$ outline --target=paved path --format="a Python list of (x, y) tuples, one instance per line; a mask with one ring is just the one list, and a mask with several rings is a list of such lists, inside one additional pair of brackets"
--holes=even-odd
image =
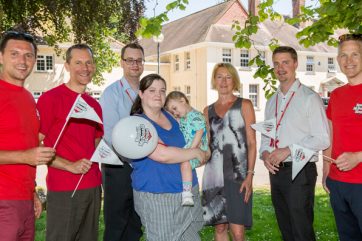
[[(254, 185), (254, 187), (265, 186), (269, 186), (269, 175), (266, 169), (261, 160), (257, 160), (257, 162), (255, 168), (255, 173), (253, 181)], [(45, 178), (47, 170), (45, 166), (39, 166), (37, 170), (37, 185), (42, 187), (45, 188), (46, 186), (45, 182)], [(318, 175), (317, 184), (321, 184), (322, 172), (322, 163), (320, 160), (317, 164), (318, 170)], [(199, 178), (199, 180), (203, 180), (202, 179), (203, 168), (198, 168), (197, 171)]]
[[(269, 186), (270, 184), (269, 180), (269, 176), (268, 172), (263, 163), (264, 162), (258, 159), (255, 166), (255, 173), (253, 181), (254, 187), (256, 187)], [(317, 184), (321, 185), (322, 173), (322, 160), (321, 160), (317, 162), (317, 167), (318, 173)], [(201, 176), (202, 178), (203, 168), (199, 168), (197, 171), (199, 179), (201, 180), (200, 178)]]
[[(255, 169), (255, 173), (253, 181), (254, 183), (254, 187), (263, 186), (269, 186), (269, 174), (262, 161), (257, 158)], [(46, 186), (45, 182), (45, 178), (47, 170), (46, 166), (41, 166), (37, 168), (37, 185), (45, 188)], [(318, 174), (317, 185), (321, 184), (322, 172), (322, 162), (321, 157), (320, 159), (317, 163)], [(200, 181), (202, 180), (203, 168), (203, 167), (197, 169), (198, 176)], [(258, 149), (260, 146), (260, 135), (257, 134), (257, 143)]]

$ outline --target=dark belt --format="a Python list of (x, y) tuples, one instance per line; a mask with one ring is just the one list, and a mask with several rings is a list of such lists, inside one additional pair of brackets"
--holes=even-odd
[(292, 167), (292, 162), (281, 162), (279, 165), (279, 167), (285, 168), (289, 167)]

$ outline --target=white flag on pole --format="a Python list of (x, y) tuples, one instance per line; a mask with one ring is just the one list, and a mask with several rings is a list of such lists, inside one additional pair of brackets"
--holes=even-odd
[(303, 147), (293, 143), (291, 152), (292, 160), (292, 180), (294, 180), (294, 179), (297, 175), (303, 168), (312, 157), (315, 153), (314, 151), (308, 149)]
[(123, 165), (123, 163), (115, 153), (107, 144), (102, 138), (91, 158), (91, 161), (101, 163), (115, 165)]
[(99, 123), (102, 124), (102, 122), (100, 118), (93, 108), (87, 104), (83, 98), (81, 96), (79, 93), (73, 104), (66, 118), (66, 120), (57, 138), (53, 147), (55, 149), (59, 141), (68, 122), (71, 117), (88, 119)]
[(100, 118), (94, 109), (89, 105), (87, 103), (83, 98), (79, 95), (76, 100), (75, 105), (73, 105), (73, 108), (71, 113), (69, 117), (78, 118), (88, 119), (99, 123), (102, 124), (102, 122)]
[(274, 117), (273, 119), (267, 120), (263, 122), (256, 123), (251, 125), (252, 128), (257, 131), (264, 135), (265, 135), (271, 138), (275, 138), (276, 130), (276, 120)]

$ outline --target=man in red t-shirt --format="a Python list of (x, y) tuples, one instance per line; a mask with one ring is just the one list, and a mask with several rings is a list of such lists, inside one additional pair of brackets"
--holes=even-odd
[(327, 115), (329, 122), (332, 146), (323, 153), (335, 160), (331, 163), (325, 160), (323, 167), (323, 187), (330, 195), (330, 199), (335, 217), (340, 240), (343, 241), (352, 241), (362, 240), (362, 140), (362, 39), (362, 34), (347, 34), (341, 36), (338, 51), (338, 55), (337, 59), (341, 70), (346, 76), (348, 80), (347, 84), (334, 90), (331, 94), (329, 104), (327, 108)]
[[(46, 240), (61, 240), (98, 241), (98, 226), (101, 201), (101, 173), (97, 164), (90, 161), (91, 157), (103, 134), (103, 126), (97, 122), (87, 119), (70, 118), (67, 122), (68, 115), (79, 94), (86, 103), (95, 110), (98, 116), (102, 117), (101, 108), (97, 101), (85, 93), (87, 84), (90, 83), (95, 72), (95, 65), (91, 48), (84, 44), (75, 44), (67, 50), (65, 67), (71, 76), (69, 82), (52, 89), (42, 95), (39, 99), (37, 105), (40, 117), (40, 132), (46, 146), (54, 146), (56, 142), (56, 159), (48, 166), (47, 185), (48, 190), (47, 197), (47, 219)], [(74, 196), (72, 194), (81, 178), (80, 183)], [(62, 133), (57, 143), (57, 138)]]
[(1, 212), (0, 219), (0, 241), (27, 240), (34, 240), (35, 228), (35, 218), (40, 216), (42, 209), (40, 201), (34, 190), (35, 184), (35, 180), (36, 166), (49, 163), (54, 157), (55, 152), (53, 148), (43, 147), (39, 147), (39, 121), (36, 113), (35, 102), (32, 96), (24, 87), (24, 82), (31, 72), (36, 60), (37, 48), (33, 37), (29, 34), (10, 31), (4, 34), (0, 44), (0, 63), (2, 66), (2, 70), (0, 74), (0, 208)]

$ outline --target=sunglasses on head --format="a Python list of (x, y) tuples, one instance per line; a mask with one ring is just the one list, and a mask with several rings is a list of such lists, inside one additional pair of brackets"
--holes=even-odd
[(342, 43), (343, 41), (352, 40), (362, 40), (362, 34), (343, 34), (345, 35), (341, 35), (339, 38), (339, 42)]
[(34, 39), (33, 35), (23, 32), (11, 31), (6, 31), (8, 32), (4, 32), (3, 35), (4, 39), (6, 37), (10, 37), (12, 36), (17, 37), (21, 37), (28, 40), (33, 41), (34, 41)]

